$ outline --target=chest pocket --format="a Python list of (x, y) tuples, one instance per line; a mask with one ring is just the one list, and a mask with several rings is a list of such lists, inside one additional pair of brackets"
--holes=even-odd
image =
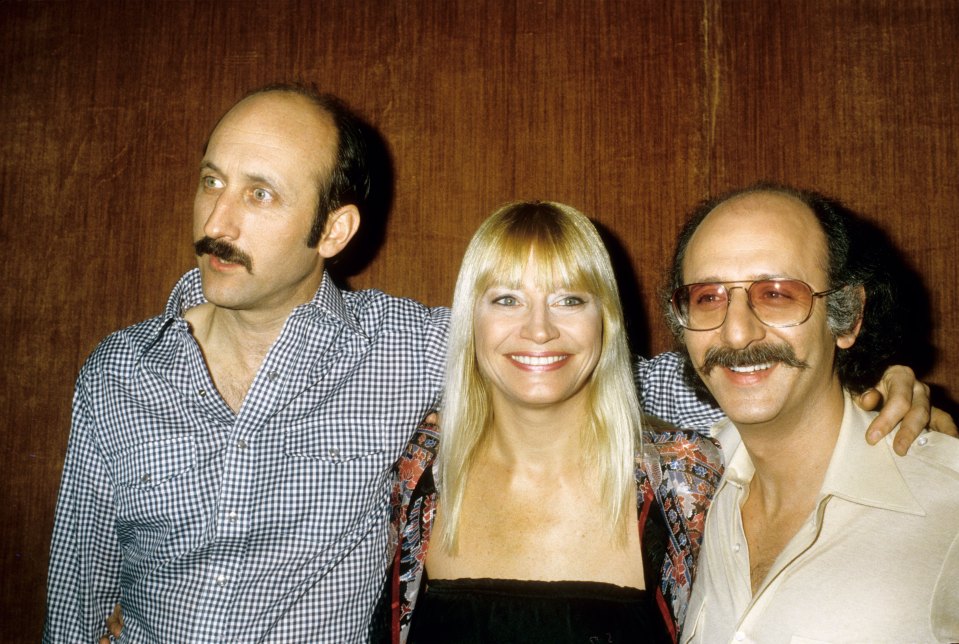
[(302, 459), (330, 465), (347, 464), (353, 461), (368, 459), (375, 461), (385, 450), (384, 440), (388, 433), (379, 424), (343, 420), (338, 418), (316, 418), (291, 424), (285, 431), (283, 441), (283, 449), (286, 456), (297, 460)]
[[(345, 422), (341, 419), (312, 419), (288, 428), (283, 438), (284, 466), (281, 486), (276, 488), (277, 502), (273, 505), (280, 510), (279, 523), (288, 525), (291, 532), (302, 538), (323, 543), (341, 541), (347, 534), (366, 534), (372, 525), (385, 525), (388, 502), (387, 480), (392, 457), (383, 440), (384, 429), (380, 426)], [(296, 504), (290, 504), (288, 499), (296, 499)]]
[(366, 459), (376, 460), (376, 456), (383, 453), (383, 449), (378, 449), (370, 445), (356, 445), (351, 443), (348, 438), (337, 440), (326, 439), (322, 440), (300, 434), (296, 435), (288, 434), (285, 438), (284, 450), (286, 455), (291, 458), (309, 460), (332, 465), (349, 463), (355, 461)]
[(158, 487), (186, 472), (195, 469), (197, 461), (197, 452), (193, 437), (185, 436), (137, 445), (121, 453), (114, 464), (114, 479), (119, 488), (148, 489)]

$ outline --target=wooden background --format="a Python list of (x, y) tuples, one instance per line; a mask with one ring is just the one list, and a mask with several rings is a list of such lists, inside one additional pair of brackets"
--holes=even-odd
[(959, 316), (954, 291), (959, 283), (959, 177), (955, 168), (959, 153), (959, 4), (953, 0), (529, 0), (390, 0), (45, 2), (0, 0), (0, 238), (2, 254), (0, 499), (0, 641), (37, 641), (42, 621), (49, 536), (68, 431), (73, 380), (84, 358), (108, 332), (158, 313), (178, 275), (193, 265), (189, 221), (201, 145), (218, 116), (246, 90), (276, 80), (305, 79), (346, 98), (379, 130), (391, 150), (396, 183), (385, 243), (351, 282), (436, 304), (448, 304), (461, 253), (477, 224), (500, 203), (519, 198), (545, 198), (571, 203), (596, 219), (611, 233), (622, 258), (636, 347), (654, 353), (670, 345), (652, 297), (683, 214), (705, 195), (766, 177), (834, 193), (881, 225), (904, 252), (924, 283), (943, 292), (930, 294), (937, 360), (923, 377), (951, 392), (959, 392)]

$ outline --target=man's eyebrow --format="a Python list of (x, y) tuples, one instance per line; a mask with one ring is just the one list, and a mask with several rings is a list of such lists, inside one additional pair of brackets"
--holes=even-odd
[[(244, 179), (253, 183), (260, 183), (265, 184), (274, 189), (278, 189), (279, 185), (277, 181), (264, 175), (247, 173), (243, 175)], [(224, 174), (222, 170), (213, 162), (208, 160), (201, 161), (200, 170), (208, 169), (218, 174)]]
[(280, 189), (276, 181), (264, 175), (254, 174), (243, 174), (244, 178), (248, 181), (252, 183), (256, 183), (265, 184), (271, 188), (276, 189)]

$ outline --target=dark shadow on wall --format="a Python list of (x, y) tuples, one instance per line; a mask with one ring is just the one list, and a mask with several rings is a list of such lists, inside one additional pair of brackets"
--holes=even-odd
[[(879, 263), (877, 274), (881, 278), (886, 277), (891, 285), (893, 294), (893, 310), (888, 316), (881, 311), (874, 311), (867, 300), (861, 337), (864, 331), (871, 331), (890, 344), (889, 356), (882, 365), (901, 364), (911, 367), (919, 380), (926, 379), (938, 359), (937, 348), (931, 343), (936, 322), (933, 318), (929, 291), (920, 274), (912, 265), (908, 257), (897, 248), (885, 231), (876, 224), (850, 212), (851, 233), (856, 236), (858, 246), (867, 250)], [(932, 403), (956, 418), (959, 413), (959, 406), (951, 393), (939, 386), (930, 386)], [(888, 320), (877, 327), (872, 326), (879, 320)], [(859, 349), (872, 350), (868, 345)]]
[(367, 162), (371, 179), (370, 196), (367, 202), (361, 209), (361, 224), (356, 234), (345, 250), (328, 262), (328, 269), (332, 277), (341, 287), (349, 288), (349, 278), (363, 272), (377, 256), (383, 245), (394, 198), (395, 180), (393, 159), (387, 142), (380, 132), (365, 120), (361, 120), (361, 132), (367, 151)]
[[(879, 283), (887, 279), (892, 291), (892, 311), (886, 311), (867, 298), (860, 338), (850, 350), (875, 351), (885, 350), (889, 355), (883, 362), (883, 367), (892, 364), (905, 364), (911, 367), (919, 378), (928, 374), (936, 361), (936, 351), (931, 341), (933, 325), (929, 294), (918, 272), (913, 269), (908, 260), (896, 247), (881, 227), (849, 211), (850, 233), (856, 245), (876, 261), (875, 278)], [(863, 344), (862, 338), (876, 337), (872, 344)]]
[[(897, 343), (888, 364), (904, 364), (912, 368), (919, 379), (926, 379), (939, 358), (938, 351), (931, 341), (937, 321), (933, 319), (928, 287), (924, 283), (920, 273), (913, 267), (909, 258), (896, 248), (886, 233), (877, 225), (856, 217), (856, 233), (861, 235), (868, 247), (877, 249), (877, 256), (888, 271), (893, 288), (896, 313), (895, 318), (899, 326), (898, 335), (891, 338)], [(959, 415), (959, 405), (953, 396), (955, 392), (949, 392), (940, 386), (930, 385), (932, 404), (943, 409), (955, 418)], [(864, 326), (868, 324), (870, 311), (868, 301)], [(878, 329), (882, 333), (886, 329)]]
[[(645, 295), (634, 270), (630, 255), (622, 241), (609, 229), (599, 222), (593, 221), (609, 253), (619, 288), (630, 349), (633, 355), (650, 356), (649, 324), (643, 304), (645, 297), (655, 297)], [(654, 311), (658, 312), (659, 307), (654, 307)]]

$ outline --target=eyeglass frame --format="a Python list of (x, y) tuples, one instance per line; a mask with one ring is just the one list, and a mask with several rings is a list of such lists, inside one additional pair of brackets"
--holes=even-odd
[[(770, 328), (788, 328), (798, 326), (808, 321), (812, 314), (815, 298), (828, 296), (843, 289), (848, 285), (843, 285), (817, 292), (805, 281), (793, 278), (782, 277), (751, 280), (713, 281), (685, 284), (678, 287), (674, 290), (670, 298), (670, 305), (676, 320), (686, 331), (711, 331), (722, 327), (727, 318), (732, 299), (732, 290), (742, 289), (746, 295), (746, 301), (750, 311), (759, 322)], [(755, 308), (749, 295), (749, 291), (755, 284), (764, 282), (795, 282), (803, 285), (810, 291), (810, 305), (803, 319), (797, 322), (786, 324), (769, 324), (761, 318)], [(722, 319), (716, 326), (705, 328), (690, 328), (683, 320), (676, 302), (677, 296), (681, 290), (703, 285), (720, 285), (727, 293), (726, 305)], [(739, 286), (729, 287), (731, 283)]]

